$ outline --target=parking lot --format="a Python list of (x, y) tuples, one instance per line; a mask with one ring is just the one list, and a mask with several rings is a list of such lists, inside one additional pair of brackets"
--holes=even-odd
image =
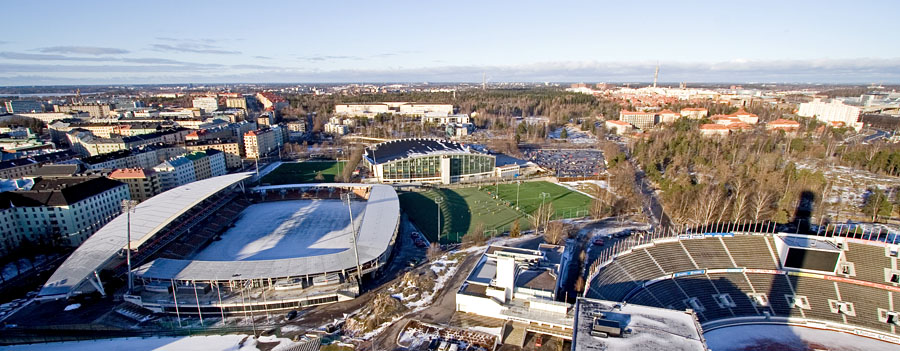
[(598, 150), (584, 149), (536, 149), (524, 151), (525, 158), (545, 168), (552, 169), (557, 177), (589, 177), (599, 175), (605, 171), (605, 165), (602, 152)]

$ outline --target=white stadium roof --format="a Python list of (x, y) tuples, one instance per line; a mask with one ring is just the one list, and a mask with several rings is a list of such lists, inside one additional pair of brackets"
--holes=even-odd
[[(235, 173), (194, 182), (166, 191), (139, 204), (131, 215), (132, 249), (147, 240), (172, 221), (208, 197), (230, 186), (251, 176), (251, 173)], [(77, 248), (53, 274), (40, 291), (39, 296), (50, 296), (69, 295), (127, 246), (127, 220), (125, 215), (120, 215), (100, 229)]]
[[(356, 267), (356, 258), (352, 249), (332, 254), (271, 260), (221, 261), (179, 260), (175, 259), (157, 259), (135, 270), (135, 274), (144, 278), (206, 281), (215, 280), (250, 279), (292, 277), (333, 272)], [(399, 200), (393, 187), (386, 185), (376, 185), (332, 183), (328, 184), (299, 184), (258, 187), (253, 189), (260, 190), (271, 190), (286, 188), (319, 186), (328, 187), (371, 187), (362, 223), (359, 228), (358, 239), (359, 262), (362, 264), (376, 259), (389, 249), (399, 218)]]

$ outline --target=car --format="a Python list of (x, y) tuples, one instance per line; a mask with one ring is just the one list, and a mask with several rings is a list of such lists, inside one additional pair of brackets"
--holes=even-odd
[(445, 351), (448, 349), (449, 345), (447, 341), (442, 341), (440, 344), (439, 348), (438, 346), (438, 351)]
[(292, 320), (297, 317), (298, 313), (298, 311), (296, 310), (290, 310), (286, 315), (286, 319), (288, 320)]
[(599, 246), (601, 246), (605, 244), (605, 240), (601, 237), (598, 236), (593, 239), (593, 244)]

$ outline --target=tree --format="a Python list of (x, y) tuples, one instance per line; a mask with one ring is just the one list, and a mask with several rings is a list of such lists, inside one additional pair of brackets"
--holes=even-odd
[(426, 257), (431, 261), (433, 261), (441, 257), (442, 253), (442, 252), (441, 248), (439, 244), (435, 242), (433, 242), (428, 248), (426, 252)]
[(557, 221), (555, 222), (551, 222), (547, 227), (547, 229), (544, 234), (544, 241), (549, 244), (555, 245), (559, 245), (563, 243), (567, 239), (568, 239), (572, 230), (572, 226), (568, 224), (561, 221)]
[(486, 240), (484, 234), (485, 228), (483, 223), (478, 222), (472, 230), (463, 236), (462, 241), (463, 245), (467, 247), (476, 246), (480, 246), (485, 244)]
[(516, 218), (512, 224), (509, 233), (510, 237), (514, 238), (519, 237), (521, 233), (520, 231), (520, 227), (519, 218)]
[(585, 281), (583, 277), (584, 276), (579, 276), (575, 283), (574, 290), (579, 293), (583, 292), (585, 285)]
[(325, 180), (323, 173), (320, 171), (319, 170), (314, 178), (317, 182), (321, 182)]
[(345, 165), (342, 171), (341, 177), (344, 182), (350, 182), (352, 178), (353, 172), (357, 167), (362, 158), (363, 148), (358, 147), (352, 150), (350, 156)]
[(568, 136), (567, 128), (564, 125), (560, 133), (560, 138), (562, 139), (566, 139)]
[(888, 217), (891, 215), (892, 205), (888, 198), (883, 191), (877, 188), (871, 188), (865, 200), (861, 211), (867, 216), (871, 216), (873, 222), (877, 221), (879, 217)]

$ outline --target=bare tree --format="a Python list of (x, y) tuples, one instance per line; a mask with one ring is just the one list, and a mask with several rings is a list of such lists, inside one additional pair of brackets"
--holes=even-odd
[(426, 252), (426, 257), (431, 261), (433, 261), (441, 257), (442, 253), (442, 252), (441, 248), (439, 244), (435, 242), (433, 242), (428, 248)]
[(751, 214), (754, 221), (758, 221), (762, 220), (767, 217), (770, 211), (773, 199), (772, 195), (769, 191), (760, 189), (753, 193), (751, 205)]
[(572, 231), (572, 225), (559, 221), (551, 222), (547, 227), (547, 229), (544, 234), (544, 241), (549, 244), (555, 245), (559, 245), (563, 243), (567, 239), (568, 239)]
[(477, 222), (473, 230), (463, 236), (462, 241), (464, 246), (470, 247), (473, 246), (480, 246), (485, 244), (486, 240), (484, 235), (485, 227), (483, 223)]

